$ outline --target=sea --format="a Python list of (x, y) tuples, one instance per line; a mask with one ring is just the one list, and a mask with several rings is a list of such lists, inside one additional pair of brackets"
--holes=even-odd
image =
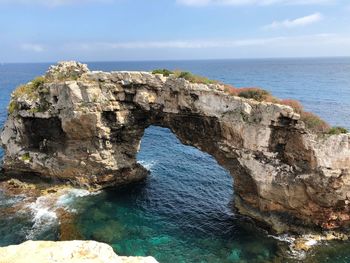
[[(137, 161), (150, 171), (149, 177), (144, 181), (131, 185), (90, 194), (84, 190), (76, 189), (60, 198), (57, 205), (62, 206), (75, 214), (75, 227), (79, 231), (81, 239), (101, 241), (110, 244), (117, 254), (128, 256), (153, 256), (161, 263), (171, 263), (262, 262), (350, 262), (350, 241), (318, 243), (310, 252), (298, 254), (291, 252), (288, 247), (290, 236), (273, 236), (250, 220), (233, 211), (234, 181), (225, 169), (218, 164), (213, 157), (193, 147), (183, 145), (169, 129), (152, 126), (145, 131)], [(86, 62), (91, 70), (136, 70), (149, 71), (159, 68), (188, 71), (238, 87), (260, 87), (270, 91), (275, 97), (297, 99), (303, 103), (305, 110), (316, 113), (333, 126), (342, 126), (350, 129), (350, 58), (296, 58), (292, 59), (199, 60), (192, 61)], [(22, 200), (24, 196), (7, 197), (0, 189), (0, 246), (18, 244), (26, 240), (59, 240), (57, 215), (49, 208), (45, 206), (40, 198), (31, 204), (31, 213), (6, 214), (5, 209)], [(20, 64), (6, 64), (0, 64), (0, 128), (7, 118), (7, 108), (11, 93), (16, 87), (44, 73), (52, 63)], [(0, 158), (4, 155), (0, 149)]]

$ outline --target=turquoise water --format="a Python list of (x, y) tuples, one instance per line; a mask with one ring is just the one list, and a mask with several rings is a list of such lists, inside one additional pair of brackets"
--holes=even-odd
[[(85, 239), (93, 239), (110, 243), (118, 254), (125, 255), (152, 255), (162, 263), (171, 262), (288, 262), (292, 259), (279, 261), (279, 257), (285, 247), (279, 247), (282, 243), (267, 234), (248, 220), (232, 212), (233, 181), (226, 171), (210, 156), (192, 147), (182, 145), (168, 129), (151, 126), (144, 135), (138, 160), (151, 171), (149, 179), (132, 186), (105, 191), (93, 196), (76, 197), (71, 205), (77, 213), (77, 227)], [(271, 91), (275, 95), (282, 98), (295, 98), (302, 101), (306, 109), (317, 113), (333, 125), (340, 125), (350, 128), (350, 59), (342, 59), (258, 60), (194, 61), (89, 63), (90, 69), (113, 70), (150, 70), (155, 68), (184, 69), (238, 86), (260, 86)], [(34, 214), (20, 214), (9, 216), (6, 209), (23, 197), (7, 198), (0, 193), (0, 245), (16, 244), (27, 239), (42, 239), (53, 240), (57, 239), (57, 223), (46, 210), (39, 206), (37, 210), (49, 214), (37, 220)], [(49, 64), (6, 64), (0, 66), (0, 126), (4, 122), (6, 115), (6, 108), (11, 92), (16, 86), (44, 73)], [(308, 258), (309, 262), (350, 262), (350, 244), (333, 242), (314, 250)]]
[(98, 196), (91, 197), (82, 201), (84, 209), (80, 212), (78, 226), (86, 238), (103, 241), (112, 244), (116, 251), (125, 255), (153, 255), (161, 262), (237, 262), (238, 258), (248, 259), (252, 262), (271, 259), (276, 252), (276, 241), (258, 230), (241, 218), (232, 213), (231, 207), (232, 191), (232, 180), (228, 173), (222, 168), (209, 156), (192, 147), (184, 146), (178, 140), (168, 129), (153, 127), (147, 130), (142, 142), (141, 151), (138, 158), (151, 172), (151, 176), (145, 181), (134, 186), (112, 191), (105, 192)]

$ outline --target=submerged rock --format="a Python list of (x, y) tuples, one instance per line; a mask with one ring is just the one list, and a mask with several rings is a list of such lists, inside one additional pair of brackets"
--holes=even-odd
[(115, 220), (107, 220), (104, 225), (99, 227), (94, 230), (91, 237), (95, 240), (108, 243), (115, 243), (121, 240), (123, 236), (123, 234), (125, 235), (123, 226), (120, 224)]
[(64, 241), (59, 242), (45, 241), (28, 241), (19, 245), (16, 245), (0, 248), (0, 262), (7, 263), (26, 263), (30, 262), (41, 263), (88, 263), (158, 263), (153, 257), (124, 257), (116, 255), (113, 250), (109, 245), (92, 241)]
[(238, 249), (233, 249), (227, 258), (228, 262), (240, 262), (241, 260), (241, 251)]
[(292, 231), (303, 232), (304, 227), (319, 229), (343, 229), (350, 224), (350, 134), (319, 135), (309, 132), (299, 117), (290, 107), (267, 102), (259, 102), (226, 94), (223, 84), (196, 84), (171, 75), (167, 77), (147, 72), (105, 72), (89, 71), (86, 65), (74, 62), (63, 62), (50, 68), (45, 77), (28, 84), (30, 88), (23, 88), (15, 92), (11, 101), (8, 118), (1, 135), (2, 144), (5, 150), (3, 166), (4, 172), (10, 176), (25, 173), (27, 177), (38, 176), (55, 180), (68, 181), (81, 187), (94, 188), (114, 186), (141, 180), (147, 176), (148, 171), (135, 161), (144, 131), (151, 124), (170, 128), (184, 144), (193, 146), (212, 155), (222, 166), (228, 169), (234, 179), (235, 205), (239, 212), (266, 223), (278, 232)]

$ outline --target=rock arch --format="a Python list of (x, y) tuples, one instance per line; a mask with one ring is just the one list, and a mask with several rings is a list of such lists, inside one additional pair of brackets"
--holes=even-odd
[(135, 161), (144, 130), (151, 124), (169, 128), (184, 144), (193, 146), (212, 155), (234, 178), (235, 205), (241, 213), (264, 222), (278, 232), (291, 231), (300, 231), (300, 227), (315, 227), (321, 229), (330, 229), (346, 227), (350, 220), (349, 206), (350, 174), (350, 134), (322, 137), (308, 132), (296, 113), (289, 107), (271, 103), (258, 102), (227, 95), (222, 85), (214, 84), (207, 85), (191, 83), (183, 79), (144, 72), (90, 72), (85, 65), (73, 62), (66, 62), (50, 68), (45, 77), (44, 83), (31, 94), (21, 94), (11, 98), (16, 107), (10, 113), (1, 136), (5, 152), (3, 170), (8, 174), (36, 174), (43, 177), (65, 180), (84, 187), (105, 187), (128, 183), (145, 178), (147, 171)]

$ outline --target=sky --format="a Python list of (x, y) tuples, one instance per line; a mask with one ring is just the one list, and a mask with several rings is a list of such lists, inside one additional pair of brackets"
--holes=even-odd
[(144, 60), (218, 59), (241, 58), (316, 57), (341, 56), (350, 56), (350, 0), (345, 0), (0, 0), (0, 62), (51, 62), (61, 60), (100, 61)]

